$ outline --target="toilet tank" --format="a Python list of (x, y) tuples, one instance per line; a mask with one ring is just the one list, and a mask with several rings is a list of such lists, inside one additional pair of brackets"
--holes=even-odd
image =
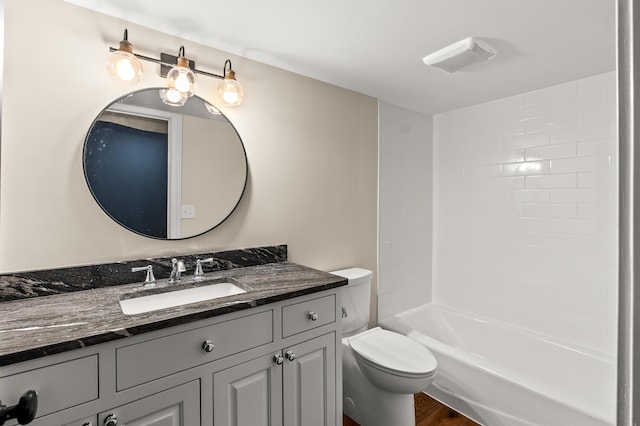
[(342, 288), (342, 331), (343, 336), (348, 336), (364, 330), (368, 327), (370, 307), (370, 296), (372, 276), (372, 272), (368, 270), (359, 268), (349, 268), (331, 272), (331, 273), (348, 279), (348, 285)]

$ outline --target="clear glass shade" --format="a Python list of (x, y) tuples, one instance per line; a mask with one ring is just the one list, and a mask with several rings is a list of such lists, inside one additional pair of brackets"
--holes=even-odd
[(230, 106), (235, 106), (239, 105), (242, 101), (244, 93), (242, 85), (236, 80), (231, 78), (224, 78), (220, 84), (218, 88), (218, 92), (225, 105)]
[(181, 66), (176, 66), (169, 71), (167, 75), (167, 86), (171, 89), (176, 90), (188, 96), (193, 96), (195, 92), (196, 80), (196, 76), (189, 68)]
[(118, 50), (111, 53), (107, 63), (107, 69), (112, 78), (125, 82), (133, 84), (138, 83), (141, 77), (143, 69), (140, 60), (130, 53), (122, 50)]
[(181, 106), (185, 104), (188, 98), (186, 94), (179, 91), (175, 89), (162, 89), (159, 94), (163, 102), (168, 105), (175, 106)]

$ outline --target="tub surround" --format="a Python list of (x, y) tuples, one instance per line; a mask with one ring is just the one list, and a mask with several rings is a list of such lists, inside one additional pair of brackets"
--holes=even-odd
[[(344, 278), (285, 261), (242, 267), (230, 261), (231, 268), (207, 273), (208, 279), (230, 278), (243, 285), (251, 287), (252, 291), (243, 294), (185, 305), (134, 315), (123, 315), (118, 300), (122, 295), (148, 290), (140, 281), (140, 277), (136, 276), (136, 284), (110, 285), (79, 291), (67, 292), (46, 297), (32, 297), (0, 303), (0, 317), (4, 319), (0, 326), (0, 366), (16, 363), (165, 328), (246, 309), (342, 286), (348, 284)], [(186, 276), (181, 286), (190, 284)]]
[(167, 257), (143, 259), (104, 264), (71, 267), (43, 270), (18, 272), (0, 275), (0, 303), (8, 301), (100, 288), (144, 281), (144, 272), (131, 272), (132, 267), (144, 266), (149, 264), (153, 266), (154, 274), (157, 280), (169, 277), (172, 268), (171, 259), (176, 257), (184, 261), (187, 271), (184, 275), (192, 275), (194, 270), (197, 259), (214, 258), (214, 263), (201, 265), (205, 273), (273, 263), (283, 262), (287, 261), (287, 245), (277, 245), (254, 248), (173, 256)]
[(617, 212), (617, 161), (616, 74), (611, 72), (445, 113), (434, 117), (434, 176), (433, 301), (445, 305), (536, 331), (570, 343), (612, 355), (616, 354)]

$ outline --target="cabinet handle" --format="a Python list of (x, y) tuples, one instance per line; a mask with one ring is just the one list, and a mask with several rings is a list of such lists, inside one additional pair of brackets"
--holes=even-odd
[(93, 426), (93, 423), (91, 422), (87, 422), (82, 425), (83, 426)]
[(312, 311), (311, 311), (307, 313), (307, 318), (312, 321), (316, 321), (318, 318), (318, 314)]
[(110, 414), (105, 418), (104, 422), (104, 426), (116, 426), (118, 425), (118, 421), (116, 416), (114, 414)]
[(285, 353), (285, 357), (290, 361), (293, 361), (296, 357), (295, 353), (292, 352), (292, 351), (288, 351)]
[(273, 357), (273, 361), (278, 365), (279, 365), (283, 364), (284, 360), (284, 358), (279, 354), (275, 354)]
[(32, 390), (29, 390), (21, 395), (17, 404), (13, 406), (7, 407), (0, 402), (0, 425), (4, 425), (6, 420), (17, 419), (19, 424), (25, 425), (31, 422), (36, 416), (38, 405), (38, 396), (36, 391)]
[(207, 340), (203, 342), (202, 347), (205, 352), (209, 353), (213, 351), (214, 349), (214, 344), (211, 340)]

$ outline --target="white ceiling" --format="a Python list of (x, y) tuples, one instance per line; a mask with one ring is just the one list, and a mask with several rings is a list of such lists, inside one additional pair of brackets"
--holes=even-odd
[[(420, 112), (432, 114), (529, 91), (613, 70), (616, 66), (615, 29), (615, 0), (325, 0), (321, 1), (299, 0), (66, 0), (73, 3), (206, 45), (359, 92)], [(498, 54), (493, 60), (473, 65), (465, 70), (450, 74), (423, 64), (422, 56), (469, 36), (481, 37), (497, 48)]]

